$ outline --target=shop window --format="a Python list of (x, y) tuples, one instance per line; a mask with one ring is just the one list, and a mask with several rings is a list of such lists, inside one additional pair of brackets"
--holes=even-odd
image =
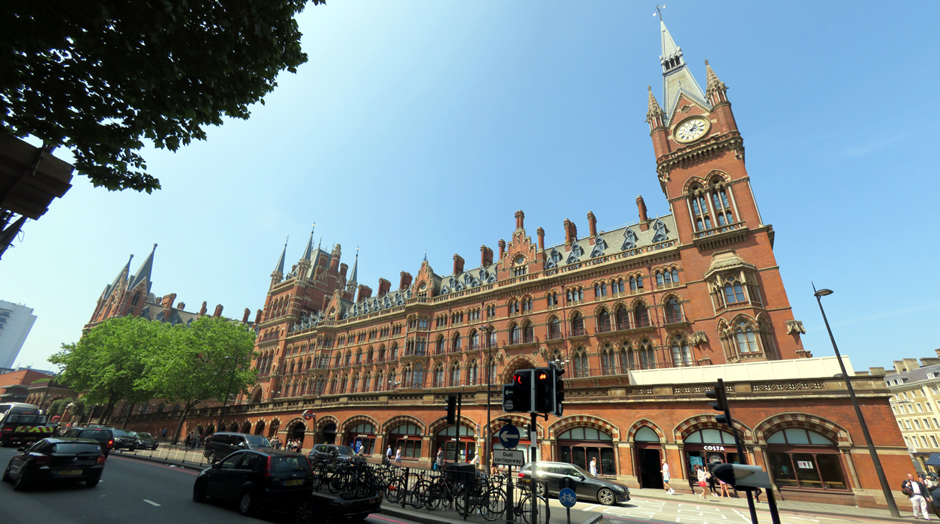
[(589, 470), (589, 465), (592, 459), (597, 458), (598, 476), (617, 476), (615, 455), (611, 435), (595, 428), (580, 427), (569, 430), (558, 436), (560, 461), (573, 464), (585, 470)]
[(459, 429), (459, 436), (457, 433), (457, 427), (451, 426), (437, 433), (433, 450), (436, 457), (437, 449), (443, 449), (445, 461), (453, 461), (456, 453), (457, 460), (464, 462), (472, 460), (476, 452), (476, 444), (475, 433), (473, 429), (461, 425)]
[(416, 459), (421, 457), (421, 438), (422, 432), (417, 426), (410, 424), (406, 424), (393, 429), (390, 434), (390, 440), (395, 448), (402, 447), (402, 454), (404, 458)]
[(818, 433), (800, 428), (787, 428), (772, 435), (767, 439), (770, 468), (775, 481), (779, 486), (797, 489), (818, 490), (848, 490), (841, 458), (835, 443)]

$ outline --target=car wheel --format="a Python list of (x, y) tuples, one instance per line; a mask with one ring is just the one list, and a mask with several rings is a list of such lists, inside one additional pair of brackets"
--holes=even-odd
[(25, 470), (25, 465), (24, 468), (20, 470), (19, 474), (15, 480), (13, 486), (14, 490), (19, 491), (25, 490), (29, 484)]
[(11, 479), (9, 473), (10, 469), (10, 465), (8, 463), (8, 465), (4, 471), (2, 477), (2, 481), (5, 482), (9, 482)]
[(198, 481), (194, 484), (193, 493), (193, 501), (198, 503), (202, 503), (206, 501), (207, 497), (205, 481)]
[(597, 492), (597, 498), (598, 502), (604, 505), (611, 505), (615, 502), (615, 498), (614, 493), (609, 488), (603, 488)]
[(85, 480), (85, 484), (87, 488), (92, 488), (96, 486), (97, 486), (100, 481), (100, 477), (93, 477)]
[(252, 508), (253, 500), (252, 495), (250, 491), (245, 491), (239, 496), (238, 509), (239, 513), (246, 516), (251, 512)]
[(214, 464), (215, 462), (215, 453), (211, 451), (210, 451), (205, 454), (205, 457), (210, 464)]
[(156, 444), (150, 449), (155, 450), (157, 449), (157, 445)]
[(537, 483), (536, 486), (536, 492), (538, 496), (542, 497), (546, 497), (548, 496), (547, 492), (547, 488), (545, 484), (543, 483)]
[(311, 524), (314, 520), (315, 506), (312, 500), (308, 497), (307, 497), (300, 500), (296, 506), (293, 515), (292, 522), (295, 524)]

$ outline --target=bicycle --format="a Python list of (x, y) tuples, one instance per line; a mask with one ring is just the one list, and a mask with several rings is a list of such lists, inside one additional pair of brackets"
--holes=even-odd
[(550, 520), (550, 508), (547, 497), (540, 494), (535, 495), (538, 511), (537, 518), (535, 523), (531, 522), (532, 518), (532, 501), (533, 497), (532, 493), (527, 491), (514, 508), (514, 513), (517, 517), (521, 517), (525, 524), (547, 524)]

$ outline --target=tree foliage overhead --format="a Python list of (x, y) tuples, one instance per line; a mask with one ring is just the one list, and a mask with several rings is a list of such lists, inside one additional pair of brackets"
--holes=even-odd
[[(277, 74), (285, 69), (293, 73), (307, 58), (300, 45), (301, 34), (294, 16), (303, 10), (308, 0), (241, 0), (137, 1), (103, 0), (80, 2), (46, 0), (37, 2), (10, 2), (0, 17), (0, 122), (2, 129), (18, 137), (35, 136), (48, 145), (67, 147), (74, 152), (77, 172), (88, 176), (94, 184), (112, 190), (132, 189), (149, 192), (160, 187), (159, 180), (146, 172), (146, 164), (139, 152), (147, 138), (158, 147), (174, 151), (196, 139), (206, 139), (205, 125), (221, 125), (224, 117), (249, 118), (249, 107), (275, 88)], [(315, 5), (325, 0), (310, 0)]]
[(121, 398), (133, 403), (151, 399), (151, 393), (139, 383), (150, 355), (162, 353), (169, 344), (169, 326), (137, 317), (121, 317), (107, 320), (91, 330), (76, 344), (63, 344), (61, 351), (50, 357), (49, 361), (60, 366), (61, 372), (57, 381), (81, 393), (84, 401), (95, 404), (106, 405), (105, 413), (109, 413)]

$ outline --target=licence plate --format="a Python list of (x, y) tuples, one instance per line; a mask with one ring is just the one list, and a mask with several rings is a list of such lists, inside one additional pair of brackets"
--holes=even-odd
[(300, 485), (304, 484), (302, 479), (297, 479), (299, 480), (289, 480), (285, 481), (285, 486), (293, 486)]
[(84, 471), (80, 469), (78, 470), (63, 470), (59, 472), (59, 475), (64, 475), (62, 476), (71, 475), (81, 475)]

